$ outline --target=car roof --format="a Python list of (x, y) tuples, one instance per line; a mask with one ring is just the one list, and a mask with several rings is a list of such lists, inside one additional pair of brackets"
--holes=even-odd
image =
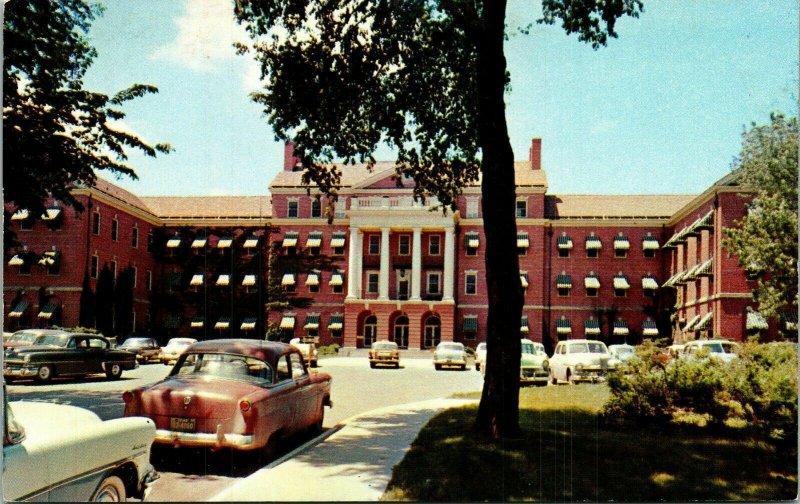
[(271, 341), (248, 339), (218, 339), (198, 342), (191, 345), (185, 352), (201, 352), (232, 353), (250, 356), (270, 362), (272, 362), (282, 355), (288, 353), (298, 353), (297, 349), (291, 345), (284, 343)]
[(68, 331), (57, 329), (46, 329), (31, 328), (19, 330), (12, 334), (23, 333), (33, 333), (41, 335), (64, 334), (72, 334)]

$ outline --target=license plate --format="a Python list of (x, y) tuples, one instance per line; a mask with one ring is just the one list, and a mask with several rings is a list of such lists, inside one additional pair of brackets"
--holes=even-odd
[(170, 417), (170, 429), (176, 431), (194, 431), (196, 426), (196, 419), (194, 418)]

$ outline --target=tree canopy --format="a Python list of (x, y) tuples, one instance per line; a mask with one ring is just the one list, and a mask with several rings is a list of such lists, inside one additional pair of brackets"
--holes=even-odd
[[(303, 161), (305, 182), (317, 184), (324, 192), (335, 193), (342, 172), (335, 162), (374, 164), (373, 155), (379, 144), (388, 144), (396, 153), (397, 185), (411, 177), (415, 197), (435, 196), (443, 206), (453, 208), (461, 188), (481, 176), (483, 217), (486, 236), (485, 265), (489, 304), (487, 327), (487, 372), (476, 427), (483, 434), (514, 437), (519, 435), (518, 408), (520, 345), (519, 323), (523, 301), (516, 244), (514, 161), (505, 115), (504, 94), (510, 83), (503, 47), (506, 36), (506, 1), (434, 0), (236, 0), (235, 15), (248, 31), (265, 83), (263, 90), (254, 94), (279, 140), (294, 140), (296, 151)], [(621, 15), (638, 16), (642, 3), (637, 0), (543, 0), (543, 23), (562, 22), (564, 30), (597, 47), (605, 45), (609, 37), (615, 37), (614, 24)]]
[(50, 196), (80, 209), (80, 205), (69, 192), (73, 184), (94, 185), (96, 170), (105, 170), (116, 174), (136, 177), (134, 169), (127, 164), (127, 149), (132, 148), (154, 157), (160, 152), (167, 153), (172, 148), (165, 144), (151, 145), (128, 131), (120, 122), (126, 117), (121, 107), (125, 102), (158, 91), (153, 85), (136, 84), (112, 96), (84, 89), (83, 79), (96, 54), (86, 37), (92, 21), (101, 13), (100, 7), (81, 0), (27, 0), (6, 3), (4, 7), (3, 129), (4, 183), (5, 201), (38, 215), (44, 212), (45, 200)]
[(747, 206), (747, 215), (733, 227), (725, 229), (726, 237), (723, 243), (729, 252), (737, 256), (742, 267), (750, 274), (758, 275), (758, 284), (754, 293), (760, 313), (769, 317), (777, 316), (784, 311), (797, 312), (798, 274), (798, 127), (797, 117), (787, 118), (781, 113), (773, 113), (769, 124), (763, 125), (752, 124), (750, 129), (743, 133), (741, 154), (734, 167), (735, 178), (739, 184), (754, 191), (754, 196)]

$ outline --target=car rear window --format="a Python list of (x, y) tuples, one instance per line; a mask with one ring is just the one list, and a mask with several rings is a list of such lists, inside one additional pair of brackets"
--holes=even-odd
[(378, 350), (393, 350), (397, 348), (397, 345), (393, 343), (374, 343), (372, 346), (373, 349)]
[(449, 344), (441, 344), (438, 349), (445, 350), (458, 351), (462, 351), (464, 347), (460, 344), (453, 343)]
[(267, 363), (262, 360), (237, 354), (215, 353), (189, 353), (182, 356), (171, 373), (171, 376), (183, 376), (214, 377), (247, 381), (259, 384), (271, 384), (273, 380), (273, 370)]

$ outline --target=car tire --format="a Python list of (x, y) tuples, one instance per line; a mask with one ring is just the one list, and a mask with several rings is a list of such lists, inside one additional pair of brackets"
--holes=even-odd
[(122, 372), (122, 367), (117, 363), (106, 363), (104, 367), (105, 367), (105, 372), (108, 379), (115, 380), (120, 379)]
[(54, 368), (50, 365), (43, 365), (38, 368), (37, 373), (34, 379), (40, 383), (47, 383), (51, 381), (55, 373)]
[(370, 368), (375, 369), (376, 367), (376, 363), (372, 362), (370, 362)]
[(399, 362), (395, 364), (395, 369), (400, 369), (400, 365)]
[(323, 432), (323, 428), (325, 411), (324, 402), (320, 404), (317, 420), (311, 425), (310, 430), (312, 434), (317, 435), (321, 434)]
[(442, 366), (439, 364), (435, 364), (435, 371), (436, 369), (438, 371), (442, 369)]
[(481, 367), (480, 363), (475, 362), (477, 363), (475, 363), (475, 368), (478, 372), (480, 371), (480, 367)]
[(461, 371), (465, 371), (466, 369), (466, 364), (465, 364), (461, 366)]
[(576, 383), (574, 376), (568, 368), (566, 378), (568, 383), (571, 385), (575, 385)]
[(108, 476), (100, 484), (91, 499), (92, 502), (122, 502), (126, 501), (126, 490), (123, 482), (118, 476)]
[(550, 380), (549, 380), (552, 385), (558, 385), (558, 380), (554, 373), (553, 372), (552, 368), (550, 371)]
[(258, 452), (259, 457), (262, 463), (269, 463), (273, 462), (276, 457), (278, 453), (279, 445), (279, 439), (280, 433), (275, 431), (270, 437), (267, 442)]

